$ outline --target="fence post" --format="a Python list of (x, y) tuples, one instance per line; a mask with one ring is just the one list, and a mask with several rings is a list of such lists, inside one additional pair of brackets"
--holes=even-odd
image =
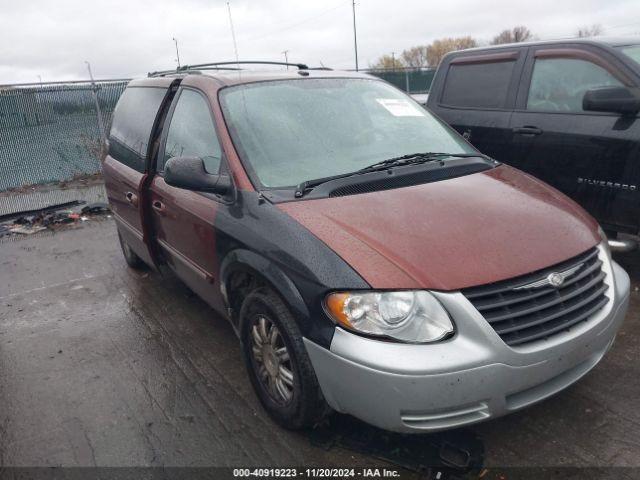
[(101, 112), (97, 93), (98, 89), (97, 85), (95, 83), (92, 73), (90, 64), (88, 61), (84, 61), (87, 65), (88, 70), (91, 82), (93, 95), (95, 103), (97, 115), (98, 126), (100, 135), (101, 145), (104, 145), (106, 140), (103, 121)]

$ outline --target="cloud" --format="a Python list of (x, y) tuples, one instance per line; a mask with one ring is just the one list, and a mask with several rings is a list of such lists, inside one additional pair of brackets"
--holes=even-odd
[[(12, 0), (0, 0), (0, 83), (35, 82), (40, 74), (45, 81), (80, 79), (87, 78), (85, 60), (91, 61), (96, 78), (134, 77), (153, 70), (172, 68), (175, 64), (175, 52), (172, 37), (178, 38), (182, 63), (230, 60), (234, 58), (226, 2), (222, 0), (137, 0), (76, 0), (16, 2)], [(471, 35), (486, 42), (502, 29), (525, 23), (540, 38), (566, 37), (573, 34), (580, 26), (598, 23), (603, 25), (606, 35), (640, 33), (640, 3), (635, 0), (540, 0), (533, 2), (457, 0), (446, 2), (427, 2), (423, 0), (364, 0), (356, 2), (360, 64), (365, 67), (383, 53), (395, 52), (445, 36)], [(316, 65), (320, 63), (337, 68), (353, 68), (352, 1), (230, 0), (239, 53), (243, 59), (283, 60), (283, 50), (289, 50), (289, 59)]]

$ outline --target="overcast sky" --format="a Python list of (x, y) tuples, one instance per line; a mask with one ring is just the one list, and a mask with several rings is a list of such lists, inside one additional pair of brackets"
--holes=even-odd
[[(226, 0), (0, 0), (0, 83), (37, 82), (39, 74), (43, 81), (87, 79), (85, 60), (91, 61), (95, 78), (125, 78), (144, 75), (147, 71), (174, 67), (176, 57), (172, 37), (178, 38), (181, 63), (234, 60)], [(514, 0), (357, 0), (356, 6), (360, 67), (366, 67), (381, 55), (432, 41), (439, 37), (469, 35), (486, 42), (503, 29), (524, 23), (540, 39), (570, 37), (580, 26), (601, 24), (607, 36), (640, 35), (640, 0), (539, 0), (522, 2)], [(315, 65), (323, 64), (335, 68), (354, 68), (351, 0), (230, 0), (240, 59), (283, 60), (283, 50), (289, 50), (289, 59)]]

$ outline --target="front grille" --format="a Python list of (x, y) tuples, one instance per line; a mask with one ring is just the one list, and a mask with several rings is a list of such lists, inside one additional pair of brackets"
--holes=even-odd
[[(487, 285), (465, 289), (462, 292), (495, 330), (505, 343), (511, 346), (520, 345), (560, 333), (579, 323), (587, 320), (606, 305), (609, 299), (606, 295), (608, 285), (604, 282), (606, 275), (602, 268), (602, 262), (598, 257), (598, 248), (593, 248), (585, 253), (549, 268), (515, 278)], [(548, 285), (535, 288), (521, 288), (544, 279), (554, 272), (566, 272), (570, 272), (558, 288)]]

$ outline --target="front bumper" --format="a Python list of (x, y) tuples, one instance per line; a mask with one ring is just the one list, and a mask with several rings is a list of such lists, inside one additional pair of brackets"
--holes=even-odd
[[(380, 428), (401, 432), (420, 432), (443, 430), (498, 417), (540, 401), (562, 390), (582, 377), (598, 363), (610, 347), (627, 311), (630, 285), (627, 273), (614, 262), (605, 259), (603, 268), (607, 274), (608, 291), (611, 301), (592, 318), (548, 339), (517, 347), (508, 347), (461, 293), (434, 293), (450, 313), (457, 326), (457, 333), (451, 340), (430, 345), (415, 345), (386, 342), (355, 335), (337, 327), (330, 351), (305, 339), (305, 343), (323, 393), (330, 406), (340, 412), (350, 414)], [(600, 258), (607, 257), (602, 250)]]

